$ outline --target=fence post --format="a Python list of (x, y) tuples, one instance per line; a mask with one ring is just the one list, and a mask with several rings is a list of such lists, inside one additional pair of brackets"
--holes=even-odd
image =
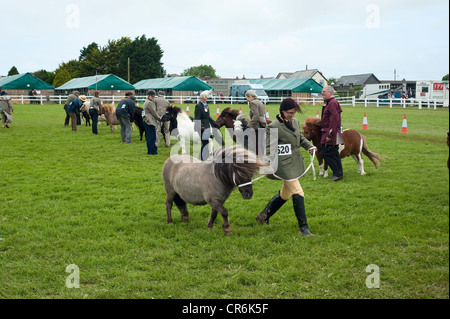
[(365, 106), (367, 109), (368, 105), (368, 100), (369, 99), (365, 98)]
[(356, 105), (356, 98), (354, 95), (352, 98), (352, 106), (355, 107)]
[(380, 100), (378, 97), (376, 101), (376, 106), (379, 107), (380, 107)]
[(42, 94), (40, 100), (41, 98), (41, 105), (43, 105), (43, 97)]
[(437, 103), (435, 99), (434, 104), (434, 108), (436, 111), (437, 107)]
[(393, 106), (393, 100), (391, 97), (390, 102), (390, 108), (394, 107)]

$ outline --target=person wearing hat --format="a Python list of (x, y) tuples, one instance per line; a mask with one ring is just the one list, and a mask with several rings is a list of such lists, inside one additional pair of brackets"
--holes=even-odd
[(155, 143), (156, 143), (156, 139), (158, 123), (161, 121), (161, 116), (159, 116), (156, 110), (156, 106), (154, 102), (156, 94), (155, 90), (149, 90), (147, 93), (147, 97), (146, 101), (144, 105), (144, 111), (143, 122), (146, 133), (147, 139), (147, 155), (158, 155), (157, 147)]
[[(164, 136), (165, 144), (166, 147), (170, 147), (170, 121), (167, 121), (163, 122), (158, 122), (156, 128), (156, 144), (155, 142), (156, 147), (159, 147), (161, 139), (161, 128), (163, 128), (163, 132)], [(167, 112), (167, 108), (171, 106), (170, 105), (169, 101), (165, 99), (165, 92), (163, 91), (159, 91), (158, 93), (158, 97), (155, 97), (154, 102), (156, 106), (156, 113), (157, 113), (159, 117), (163, 117), (166, 112)]]
[[(276, 196), (271, 199), (266, 207), (256, 218), (261, 224), (269, 224), (269, 220), (292, 196), (295, 215), (298, 221), (300, 230), (299, 234), (306, 236), (312, 236), (307, 221), (304, 199), (304, 192), (300, 184), (299, 179), (305, 172), (305, 167), (303, 158), (299, 147), (301, 147), (313, 154), (317, 149), (302, 135), (299, 120), (295, 118), (296, 113), (302, 113), (301, 108), (295, 100), (288, 98), (283, 101), (280, 106), (280, 112), (275, 121), (268, 125), (266, 136), (266, 157), (269, 155), (273, 170), (273, 174), (267, 176), (270, 178), (284, 181), (281, 191)], [(270, 136), (274, 132), (278, 132), (277, 136)], [(265, 157), (267, 162), (270, 159)]]
[(66, 111), (69, 116), (71, 120), (72, 127), (72, 131), (76, 132), (77, 130), (77, 114), (79, 114), (82, 106), (84, 102), (86, 102), (86, 95), (82, 95), (72, 101), (68, 106)]
[(120, 124), (121, 128), (121, 139), (122, 143), (126, 143), (130, 144), (131, 142), (132, 126), (131, 126), (134, 120), (135, 108), (135, 104), (136, 98), (132, 92), (126, 94), (126, 98), (120, 101), (116, 109), (116, 116)]
[(5, 91), (1, 91), (0, 96), (0, 112), (2, 123), (3, 128), (9, 128), (8, 123), (12, 123), (13, 119), (12, 117), (12, 113), (14, 113), (14, 110), (11, 98), (9, 97)]

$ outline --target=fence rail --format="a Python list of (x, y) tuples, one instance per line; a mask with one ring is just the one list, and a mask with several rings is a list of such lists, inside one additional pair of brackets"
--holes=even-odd
[[(449, 100), (421, 100), (412, 98), (404, 99), (359, 99), (355, 97), (337, 97), (338, 102), (343, 106), (388, 107), (400, 107), (404, 108), (408, 107), (429, 108), (427, 109), (442, 107), (449, 108)], [(43, 96), (43, 95), (32, 97), (25, 95), (11, 95), (13, 103), (26, 104), (44, 104), (49, 103), (64, 104), (67, 98), (65, 95), (51, 96)], [(247, 104), (244, 98), (212, 96), (207, 103), (218, 104), (222, 103), (231, 104)], [(187, 96), (166, 96), (166, 99), (170, 102), (184, 104), (197, 104), (199, 101), (199, 97)], [(316, 97), (302, 98), (297, 97), (293, 98), (300, 104), (323, 105), (323, 99), (319, 96)], [(104, 104), (118, 103), (124, 97), (116, 96), (100, 96)], [(280, 104), (285, 97), (270, 97), (267, 104)], [(138, 102), (143, 103), (147, 96), (136, 96)]]

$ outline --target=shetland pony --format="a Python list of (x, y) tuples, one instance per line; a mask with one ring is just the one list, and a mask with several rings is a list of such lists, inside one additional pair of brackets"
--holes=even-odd
[[(364, 168), (364, 162), (362, 157), (362, 153), (368, 157), (374, 164), (376, 168), (381, 164), (378, 162), (383, 160), (381, 155), (373, 152), (368, 148), (365, 136), (355, 130), (349, 129), (343, 132), (344, 145), (340, 145), (339, 149), (341, 158), (351, 156), (356, 162), (358, 166), (358, 172), (362, 175), (366, 175)], [(305, 122), (302, 127), (302, 134), (316, 146), (318, 150), (320, 150), (321, 144), (320, 145), (321, 137), (321, 119), (311, 116), (306, 118)], [(323, 175), (326, 179), (328, 176), (328, 166), (326, 162), (324, 163), (323, 158), (318, 151), (316, 154), (319, 164), (319, 175)]]
[(210, 158), (204, 162), (192, 157), (184, 155), (174, 155), (165, 162), (162, 173), (166, 195), (166, 202), (167, 223), (173, 223), (171, 212), (174, 202), (180, 211), (183, 223), (190, 221), (186, 203), (199, 206), (210, 204), (212, 211), (208, 224), (208, 228), (212, 229), (218, 213), (222, 214), (223, 222), (222, 227), (226, 236), (232, 233), (228, 217), (228, 210), (224, 207), (224, 203), (229, 197), (234, 189), (238, 187), (244, 200), (253, 198), (252, 177), (257, 174), (260, 168), (264, 166), (254, 153), (248, 151), (241, 147), (229, 147), (216, 150)]

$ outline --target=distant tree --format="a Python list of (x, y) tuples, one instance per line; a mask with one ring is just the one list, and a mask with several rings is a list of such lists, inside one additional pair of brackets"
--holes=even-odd
[(161, 60), (163, 55), (163, 51), (154, 37), (147, 39), (145, 35), (140, 36), (142, 37), (137, 37), (132, 42), (125, 44), (119, 60), (118, 71), (118, 76), (126, 80), (128, 79), (128, 59), (130, 59), (130, 82), (135, 83), (144, 79), (157, 78), (162, 78), (165, 74)]
[(66, 83), (72, 79), (70, 74), (69, 71), (63, 68), (62, 68), (57, 71), (53, 82), (53, 86), (57, 87), (56, 88), (61, 86)]
[(328, 85), (333, 86), (337, 84), (338, 80), (337, 78), (331, 77), (329, 78), (328, 79)]
[(14, 66), (13, 66), (8, 73), (8, 76), (16, 75), (19, 74), (19, 73), (16, 67)]
[(184, 72), (180, 75), (183, 76), (195, 76), (203, 78), (207, 76), (211, 77), (212, 78), (219, 78), (216, 74), (216, 70), (210, 65), (201, 65), (199, 66), (191, 67), (183, 71)]
[(55, 74), (54, 72), (50, 72), (43, 69), (33, 73), (34, 76), (50, 84), (52, 84), (54, 80), (55, 76)]
[(449, 74), (445, 75), (442, 79), (442, 81), (449, 81)]
[(100, 50), (100, 49), (97, 43), (94, 42), (90, 44), (86, 47), (82, 47), (84, 48), (81, 50), (80, 49), (80, 54), (79, 61), (81, 61), (86, 60), (89, 55), (95, 50)]

